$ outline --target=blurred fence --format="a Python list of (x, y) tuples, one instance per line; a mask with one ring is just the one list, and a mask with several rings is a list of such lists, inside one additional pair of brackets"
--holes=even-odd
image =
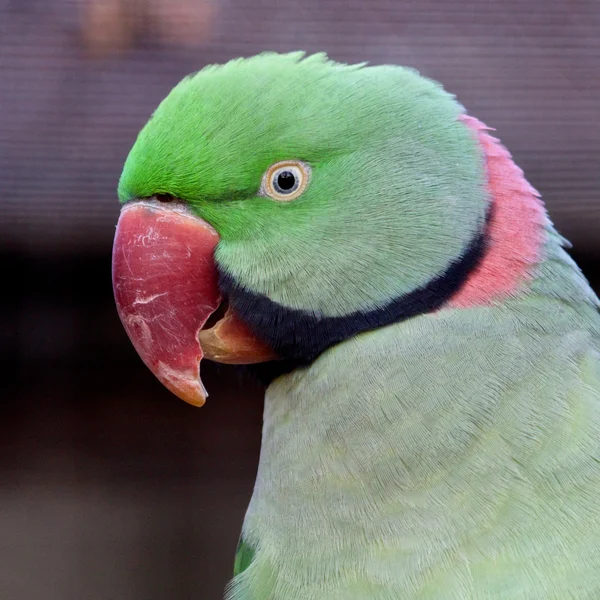
[(582, 246), (597, 248), (598, 238), (592, 225), (600, 223), (600, 10), (598, 0), (508, 0), (504, 2), (440, 0), (129, 0), (4, 0), (0, 15), (0, 174), (4, 190), (0, 221), (2, 243), (45, 249), (57, 247), (106, 248), (116, 216), (115, 186), (123, 160), (135, 136), (155, 106), (182, 76), (207, 64), (266, 50), (327, 51), (335, 60), (351, 62), (394, 63), (412, 66), (444, 83), (474, 115), (496, 128), (535, 187), (540, 189), (561, 231)]

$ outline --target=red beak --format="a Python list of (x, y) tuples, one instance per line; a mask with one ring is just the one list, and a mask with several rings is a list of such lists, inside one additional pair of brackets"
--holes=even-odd
[(202, 330), (210, 316), (218, 309), (222, 299), (218, 289), (218, 272), (212, 255), (220, 237), (209, 224), (192, 214), (179, 203), (166, 204), (155, 201), (142, 201), (124, 205), (118, 222), (113, 249), (113, 286), (118, 313), (129, 337), (144, 363), (169, 390), (185, 401), (198, 406), (204, 404), (207, 394), (199, 375), (199, 363), (204, 355), (200, 340), (204, 338), (207, 357), (220, 362), (249, 363), (271, 360), (277, 356), (247, 328), (230, 310), (211, 328)]

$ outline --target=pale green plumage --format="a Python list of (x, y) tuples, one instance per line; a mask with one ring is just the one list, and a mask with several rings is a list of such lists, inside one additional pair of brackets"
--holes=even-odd
[[(314, 363), (277, 379), (267, 390), (261, 460), (255, 489), (245, 522), (228, 600), (591, 600), (600, 598), (600, 324), (596, 298), (549, 223), (538, 225), (545, 246), (529, 275), (503, 302), (470, 308), (447, 308), (356, 336), (324, 352)], [(377, 306), (431, 279), (459, 254), (481, 225), (488, 203), (482, 154), (470, 130), (456, 120), (463, 109), (438, 86), (410, 71), (394, 67), (349, 67), (298, 54), (261, 56), (202, 71), (181, 83), (156, 112), (133, 148), (120, 183), (121, 200), (164, 192), (181, 197), (222, 235), (216, 255), (219, 267), (251, 290), (289, 307), (305, 309), (319, 315), (337, 315)], [(303, 159), (313, 166), (313, 179), (303, 197), (284, 205), (257, 195), (262, 174), (276, 160)]]
[(255, 491), (244, 526), (244, 540), (257, 551), (251, 565), (234, 580), (229, 599), (376, 600), (411, 599), (434, 600), (542, 600), (593, 599), (600, 597), (600, 327), (590, 307), (571, 308), (561, 300), (536, 296), (500, 307), (444, 311), (361, 335), (326, 352), (311, 366), (275, 381), (267, 392), (261, 462)]

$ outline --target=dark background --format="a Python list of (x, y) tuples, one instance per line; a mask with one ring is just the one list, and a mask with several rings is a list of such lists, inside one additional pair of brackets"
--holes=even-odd
[(202, 376), (211, 395), (205, 408), (194, 409), (170, 396), (140, 363), (121, 328), (113, 304), (110, 277), (111, 242), (118, 213), (115, 190), (123, 159), (151, 111), (181, 77), (208, 64), (265, 50), (325, 50), (338, 61), (405, 64), (443, 82), (473, 114), (495, 128), (531, 182), (542, 193), (558, 229), (575, 243), (573, 254), (598, 290), (600, 243), (600, 1), (367, 0), (0, 0), (0, 262), (1, 266), (0, 357), (2, 368), (0, 439), (0, 600), (218, 599), (230, 573), (238, 533), (253, 483), (259, 447), (262, 388), (249, 374), (204, 362)]

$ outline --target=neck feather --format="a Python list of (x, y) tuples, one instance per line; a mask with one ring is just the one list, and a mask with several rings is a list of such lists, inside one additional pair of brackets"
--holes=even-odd
[(508, 150), (495, 138), (488, 133), (489, 128), (475, 118), (465, 115), (460, 118), (475, 134), (484, 152), (491, 211), (486, 230), (488, 245), (485, 256), (447, 305), (451, 307), (465, 307), (488, 304), (514, 294), (533, 277), (534, 269), (541, 259), (548, 219), (542, 202), (538, 193), (526, 180), (521, 169), (514, 163)]

